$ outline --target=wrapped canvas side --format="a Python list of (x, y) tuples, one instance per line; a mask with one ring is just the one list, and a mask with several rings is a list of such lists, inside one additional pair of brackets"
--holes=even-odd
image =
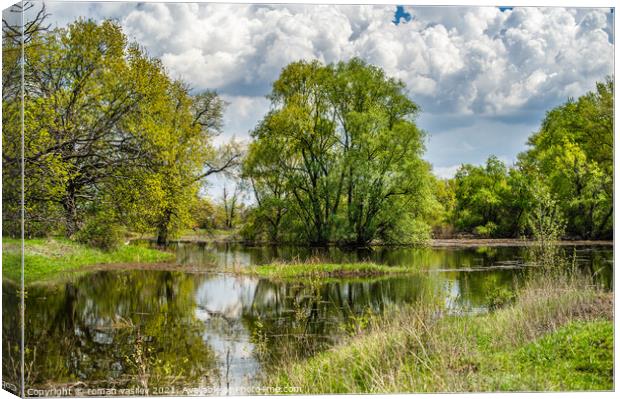
[(24, 253), (23, 249), (24, 219), (23, 192), (24, 175), (23, 150), (24, 146), (23, 135), (23, 107), (24, 89), (23, 85), (24, 67), (23, 59), (24, 51), (24, 11), (28, 4), (21, 2), (3, 10), (2, 85), (2, 233), (3, 237), (2, 248), (3, 253), (2, 284), (2, 381), (4, 389), (17, 395), (24, 396), (24, 340), (24, 296), (23, 265)]

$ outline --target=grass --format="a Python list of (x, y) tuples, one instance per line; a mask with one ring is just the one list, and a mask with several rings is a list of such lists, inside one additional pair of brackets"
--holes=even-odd
[(328, 278), (351, 277), (364, 277), (381, 276), (391, 274), (401, 274), (412, 273), (414, 270), (408, 267), (382, 265), (371, 263), (354, 263), (342, 264), (324, 263), (306, 262), (304, 263), (282, 263), (254, 266), (244, 268), (236, 270), (239, 274), (247, 274), (270, 279), (278, 279), (287, 280), (301, 278)]
[(551, 275), (543, 275), (526, 283), (513, 304), (486, 315), (458, 317), (441, 314), (441, 306), (428, 306), (393, 309), (371, 321), (370, 327), (337, 346), (308, 359), (285, 359), (266, 374), (265, 383), (276, 386), (295, 386), (309, 394), (332, 393), (525, 391), (588, 390), (613, 390), (613, 296), (598, 290), (585, 276), (577, 279)]
[[(108, 252), (82, 245), (63, 238), (43, 238), (41, 239), (29, 239), (25, 241), (25, 273), (24, 278), (26, 283), (43, 280), (53, 277), (62, 272), (76, 269), (86, 266), (105, 264), (132, 263), (153, 263), (167, 261), (174, 259), (173, 254), (153, 249), (129, 245), (125, 245)], [(15, 280), (20, 280), (20, 241), (16, 239), (3, 238), (3, 249), (2, 254), (3, 276)]]

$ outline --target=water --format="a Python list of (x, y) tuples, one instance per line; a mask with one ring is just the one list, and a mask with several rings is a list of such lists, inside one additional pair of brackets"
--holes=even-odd
[[(387, 308), (438, 300), (453, 314), (486, 312), (492, 293), (498, 290), (513, 290), (530, 268), (524, 267), (525, 249), (513, 247), (490, 248), (382, 249), (347, 252), (334, 249), (313, 249), (262, 247), (251, 248), (227, 244), (179, 244), (171, 248), (178, 256), (171, 270), (100, 270), (68, 274), (56, 282), (27, 287), (26, 363), (27, 387), (69, 387), (78, 395), (77, 389), (98, 388), (149, 388), (149, 394), (184, 394), (182, 387), (216, 387), (221, 395), (232, 389), (257, 384), (261, 373), (283, 356), (302, 358), (327, 348), (354, 332), (367, 321), (369, 316)], [(303, 260), (317, 257), (337, 262), (367, 260), (390, 265), (409, 265), (420, 272), (413, 275), (306, 283), (278, 282), (224, 273), (225, 268), (267, 263), (277, 260)], [(574, 252), (579, 265), (610, 288), (612, 268), (612, 247), (579, 247)], [(15, 287), (3, 282), (4, 309), (12, 309)], [(15, 341), (15, 332), (5, 330), (4, 354), (7, 350), (7, 339)], [(5, 376), (12, 372), (5, 361)], [(573, 247), (565, 250), (572, 256)]]

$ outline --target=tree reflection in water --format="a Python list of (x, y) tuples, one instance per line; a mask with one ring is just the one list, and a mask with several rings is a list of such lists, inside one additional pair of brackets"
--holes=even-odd
[[(279, 362), (310, 356), (339, 342), (342, 338), (363, 328), (369, 317), (388, 308), (429, 301), (444, 303), (448, 312), (486, 311), (489, 292), (495, 289), (512, 291), (528, 270), (512, 266), (519, 252), (495, 251), (454, 251), (383, 253), (388, 262), (419, 256), (430, 266), (413, 275), (370, 279), (291, 282), (277, 282), (217, 272), (219, 267), (204, 268), (204, 273), (154, 270), (101, 271), (67, 277), (63, 282), (31, 285), (27, 288), (26, 353), (27, 386), (36, 388), (70, 386), (88, 387), (149, 388), (218, 387), (224, 389), (252, 385), (261, 374)], [(581, 251), (579, 255), (586, 270), (598, 270), (597, 276), (609, 276), (611, 252)], [(256, 252), (216, 255), (216, 258), (256, 261)], [(3, 328), (3, 350), (5, 355), (16, 338), (9, 329)], [(11, 283), (4, 281), (5, 310), (11, 306)], [(202, 254), (189, 254), (185, 246), (180, 253), (194, 259), (205, 259)], [(11, 373), (5, 361), (3, 370), (6, 376)]]

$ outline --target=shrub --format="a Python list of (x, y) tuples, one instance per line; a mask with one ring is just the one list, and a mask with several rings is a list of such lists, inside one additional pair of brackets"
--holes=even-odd
[(495, 310), (503, 307), (509, 304), (513, 303), (516, 298), (516, 293), (511, 290), (501, 287), (493, 287), (486, 296), (486, 300), (488, 305), (491, 310)]
[(491, 222), (488, 222), (484, 225), (477, 226), (474, 230), (474, 233), (479, 236), (484, 238), (488, 238), (494, 236), (498, 229), (498, 227), (495, 223)]
[(110, 221), (109, 218), (101, 214), (88, 219), (82, 228), (74, 235), (74, 239), (81, 243), (107, 251), (113, 250), (117, 248), (123, 243), (125, 232), (122, 226), (115, 222)]

